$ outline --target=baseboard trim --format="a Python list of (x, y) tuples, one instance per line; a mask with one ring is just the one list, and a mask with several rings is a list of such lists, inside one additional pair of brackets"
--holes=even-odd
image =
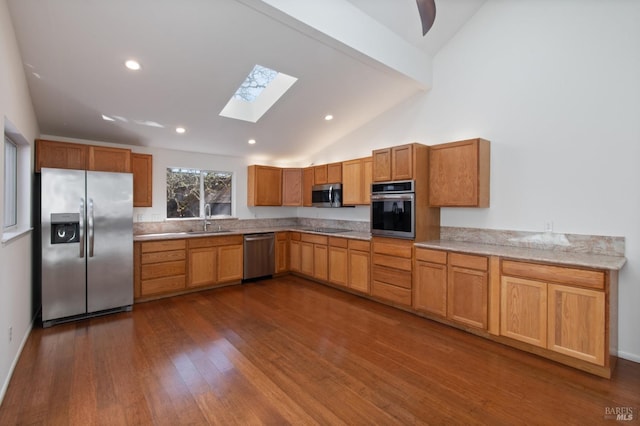
[(635, 354), (630, 353), (621, 351), (618, 351), (618, 358), (620, 358), (638, 363), (640, 363), (640, 356)]
[(2, 387), (0, 390), (0, 405), (2, 404), (11, 379), (16, 366), (22, 352), (29, 336), (34, 326), (35, 317), (31, 322), (25, 333), (11, 365), (8, 371), (7, 377), (6, 377)]

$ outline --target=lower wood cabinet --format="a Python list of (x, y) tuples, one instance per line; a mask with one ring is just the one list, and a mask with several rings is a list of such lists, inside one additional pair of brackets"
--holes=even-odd
[(447, 252), (434, 250), (423, 249), (417, 248), (415, 254), (415, 260), (413, 291), (413, 308), (418, 311), (439, 316), (443, 318), (447, 317)]
[(347, 288), (360, 292), (369, 294), (370, 289), (370, 242), (336, 237), (330, 237), (329, 242), (329, 282)]
[(136, 255), (134, 281), (134, 297), (141, 298), (175, 292), (184, 289), (186, 281), (186, 239), (155, 241), (136, 243), (134, 249), (134, 254)]
[(237, 236), (224, 236), (193, 238), (188, 240), (188, 257), (189, 271), (187, 283), (187, 287), (193, 287), (208, 286), (242, 280), (243, 274), (243, 237), (239, 235)]
[(328, 281), (328, 240), (326, 236), (313, 234), (302, 233), (300, 244), (300, 273), (321, 281)]
[(455, 253), (449, 253), (448, 260), (447, 311), (447, 317), (452, 320), (475, 328), (486, 329), (488, 322), (488, 257)]
[(501, 296), (501, 313), (500, 334), (507, 337), (601, 366), (607, 365), (609, 358), (609, 327), (607, 294), (605, 290), (607, 274), (603, 271), (580, 269), (507, 260), (502, 261)]
[(405, 306), (411, 306), (412, 302), (412, 273), (413, 241), (400, 239), (388, 238), (374, 237), (372, 241), (372, 270), (371, 295), (377, 298), (383, 299), (392, 303)]
[(275, 273), (278, 274), (283, 273), (289, 271), (290, 266), (289, 243), (289, 232), (276, 232), (275, 251)]
[(301, 242), (300, 240), (302, 235), (298, 232), (291, 232), (289, 238), (290, 236), (289, 247), (289, 267), (292, 272), (301, 272)]

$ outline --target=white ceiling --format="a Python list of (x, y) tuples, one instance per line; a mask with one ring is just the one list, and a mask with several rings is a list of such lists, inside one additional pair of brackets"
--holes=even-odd
[[(297, 163), (332, 143), (408, 97), (429, 87), (431, 69), (418, 76), (410, 71), (417, 64), (428, 63), (437, 52), (482, 5), (486, 0), (437, 0), (436, 20), (430, 32), (423, 38), (415, 0), (309, 0), (294, 2), (279, 0), (8, 0), (41, 133), (45, 135), (247, 157), (257, 162)], [(256, 63), (298, 78), (297, 82), (256, 124), (217, 116), (225, 104)], [(131, 72), (122, 65), (128, 58), (135, 58), (143, 64), (139, 72)], [(102, 115), (125, 117), (129, 121), (104, 122)], [(152, 121), (165, 126), (161, 128), (134, 123)], [(188, 132), (178, 136), (174, 128), (181, 124)], [(336, 117), (332, 122), (322, 119), (329, 113)], [(246, 143), (252, 138), (258, 140), (254, 146)]]

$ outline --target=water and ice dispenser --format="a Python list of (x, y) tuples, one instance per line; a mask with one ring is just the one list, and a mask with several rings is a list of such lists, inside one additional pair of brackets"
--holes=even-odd
[(80, 217), (79, 213), (51, 213), (51, 244), (58, 244), (75, 243), (80, 242)]

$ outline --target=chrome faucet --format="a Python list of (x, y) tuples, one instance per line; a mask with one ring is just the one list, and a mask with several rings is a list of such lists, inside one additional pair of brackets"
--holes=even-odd
[[(208, 221), (208, 219), (211, 215), (211, 207), (209, 203), (206, 203), (204, 209), (204, 215), (203, 228), (204, 232), (207, 232), (207, 226), (211, 224), (212, 223)], [(208, 215), (207, 213), (208, 211)]]

